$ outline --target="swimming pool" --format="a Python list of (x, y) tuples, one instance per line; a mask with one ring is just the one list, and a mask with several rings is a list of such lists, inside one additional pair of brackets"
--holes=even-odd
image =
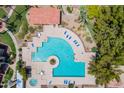
[(56, 77), (84, 77), (85, 75), (85, 63), (83, 62), (74, 62), (74, 53), (72, 48), (64, 39), (58, 38), (49, 37), (47, 42), (43, 42), (42, 45), (42, 47), (38, 47), (36, 52), (32, 53), (32, 61), (35, 62), (46, 62), (50, 56), (54, 56), (58, 57), (59, 61), (59, 65), (55, 68), (53, 70), (53, 76)]

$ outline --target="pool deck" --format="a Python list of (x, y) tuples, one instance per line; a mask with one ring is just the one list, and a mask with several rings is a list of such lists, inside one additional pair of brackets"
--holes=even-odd
[[(38, 80), (38, 84), (34, 87), (39, 88), (43, 85), (65, 85), (64, 82), (64, 80), (67, 80), (72, 82), (75, 81), (75, 85), (95, 85), (95, 78), (87, 73), (88, 65), (89, 61), (91, 61), (91, 57), (96, 55), (92, 52), (85, 52), (84, 46), (82, 42), (78, 36), (70, 30), (68, 29), (56, 26), (48, 25), (44, 25), (43, 28), (43, 32), (40, 32), (40, 36), (36, 37), (33, 37), (32, 42), (27, 42), (27, 47), (23, 47), (22, 50), (22, 60), (26, 62), (26, 66), (31, 66), (32, 70), (32, 77), (27, 80), (26, 87), (32, 87), (29, 83), (30, 79), (36, 79)], [(74, 55), (76, 63), (77, 62), (81, 62), (79, 61), (85, 62), (85, 77), (54, 77), (52, 76), (53, 68), (55, 68), (56, 67), (52, 65), (51, 66), (49, 62), (32, 62), (31, 57), (32, 52), (35, 52), (37, 47), (39, 47), (41, 46), (41, 42), (47, 42), (47, 37), (58, 37), (63, 39), (67, 41), (71, 46), (74, 52), (75, 56)], [(76, 40), (78, 42), (79, 46), (72, 41)], [(40, 75), (41, 70), (42, 71), (44, 71), (44, 75)], [(71, 39), (65, 37), (68, 35), (68, 37), (71, 37)], [(65, 32), (66, 30), (66, 34), (64, 34)], [(33, 43), (33, 47), (32, 45)]]

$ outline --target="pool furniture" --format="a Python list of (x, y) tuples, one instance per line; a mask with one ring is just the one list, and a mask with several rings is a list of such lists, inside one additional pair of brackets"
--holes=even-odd
[(42, 77), (44, 75), (44, 71), (41, 71), (40, 74)]
[(51, 80), (47, 83), (49, 83), (49, 85), (53, 82)]
[(69, 39), (73, 38), (71, 37), (70, 35)]
[(68, 84), (68, 80), (64, 80), (64, 84)]
[(39, 32), (37, 32), (37, 37), (39, 37), (40, 39), (41, 33)]
[(66, 36), (67, 31), (65, 31), (64, 33)]
[(17, 69), (17, 79), (16, 84), (16, 88), (23, 88), (23, 78)]
[(69, 79), (68, 84), (71, 84), (71, 81)]
[(32, 42), (32, 47), (34, 47), (34, 44)]
[(21, 82), (21, 80), (17, 79), (16, 84), (22, 83)]
[(68, 80), (64, 80), (64, 84), (66, 85), (71, 84), (75, 84), (75, 81)]
[(77, 47), (81, 45), (79, 44), (78, 44)]
[(81, 45), (79, 44), (77, 44), (79, 43), (75, 40), (73, 41), (74, 43), (77, 47)]
[(70, 35), (66, 35), (66, 38), (70, 37), (68, 36)]
[(73, 41), (76, 45), (77, 41), (76, 40)]

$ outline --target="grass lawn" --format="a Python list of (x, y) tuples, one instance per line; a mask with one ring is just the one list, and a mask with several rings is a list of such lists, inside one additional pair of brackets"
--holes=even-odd
[(26, 16), (26, 14), (28, 10), (26, 6), (24, 5), (17, 5), (12, 15), (8, 21), (9, 24), (12, 24), (10, 23), (14, 24), (15, 29), (15, 33), (17, 33), (22, 25), (25, 23), (27, 23)]
[(15, 46), (11, 38), (8, 34), (7, 32), (3, 32), (5, 33), (0, 33), (0, 42), (1, 42), (9, 46), (10, 46), (11, 49), (15, 54), (16, 52)]
[(0, 18), (4, 18), (2, 17), (6, 16), (7, 13), (1, 8), (0, 9)]
[(13, 75), (13, 69), (9, 67), (4, 77), (4, 80), (3, 80), (5, 84), (8, 83), (8, 80), (12, 80), (11, 79)]
[(22, 23), (20, 32), (19, 32), (16, 34), (19, 40), (20, 39), (24, 39), (25, 36), (28, 32), (28, 25), (27, 20), (25, 19), (27, 21), (22, 21), (24, 22)]

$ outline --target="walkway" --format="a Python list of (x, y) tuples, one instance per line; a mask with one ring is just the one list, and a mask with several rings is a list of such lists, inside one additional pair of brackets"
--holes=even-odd
[(16, 60), (13, 65), (10, 65), (10, 67), (14, 70), (14, 74), (12, 78), (12, 80), (14, 80), (16, 75), (16, 62), (20, 61), (19, 60), (19, 55), (18, 57), (19, 53), (18, 49), (19, 49), (16, 39), (13, 34), (9, 31), (6, 32), (9, 34), (13, 41), (16, 49)]
[(16, 7), (17, 6), (12, 6), (12, 7), (7, 16), (9, 17), (7, 18), (10, 18), (13, 12), (13, 11)]
[[(19, 53), (18, 48), (19, 50), (19, 48), (15, 37), (11, 31), (7, 31), (8, 35), (9, 34), (13, 41), (16, 49), (16, 60), (13, 65), (10, 65), (10, 67), (14, 70), (14, 74), (12, 78), (12, 80), (14, 80), (16, 76), (16, 62), (20, 61), (19, 60), (19, 55), (18, 57)], [(12, 6), (12, 8), (8, 14), (8, 18), (10, 18), (13, 12), (13, 11), (16, 7), (17, 6)]]

